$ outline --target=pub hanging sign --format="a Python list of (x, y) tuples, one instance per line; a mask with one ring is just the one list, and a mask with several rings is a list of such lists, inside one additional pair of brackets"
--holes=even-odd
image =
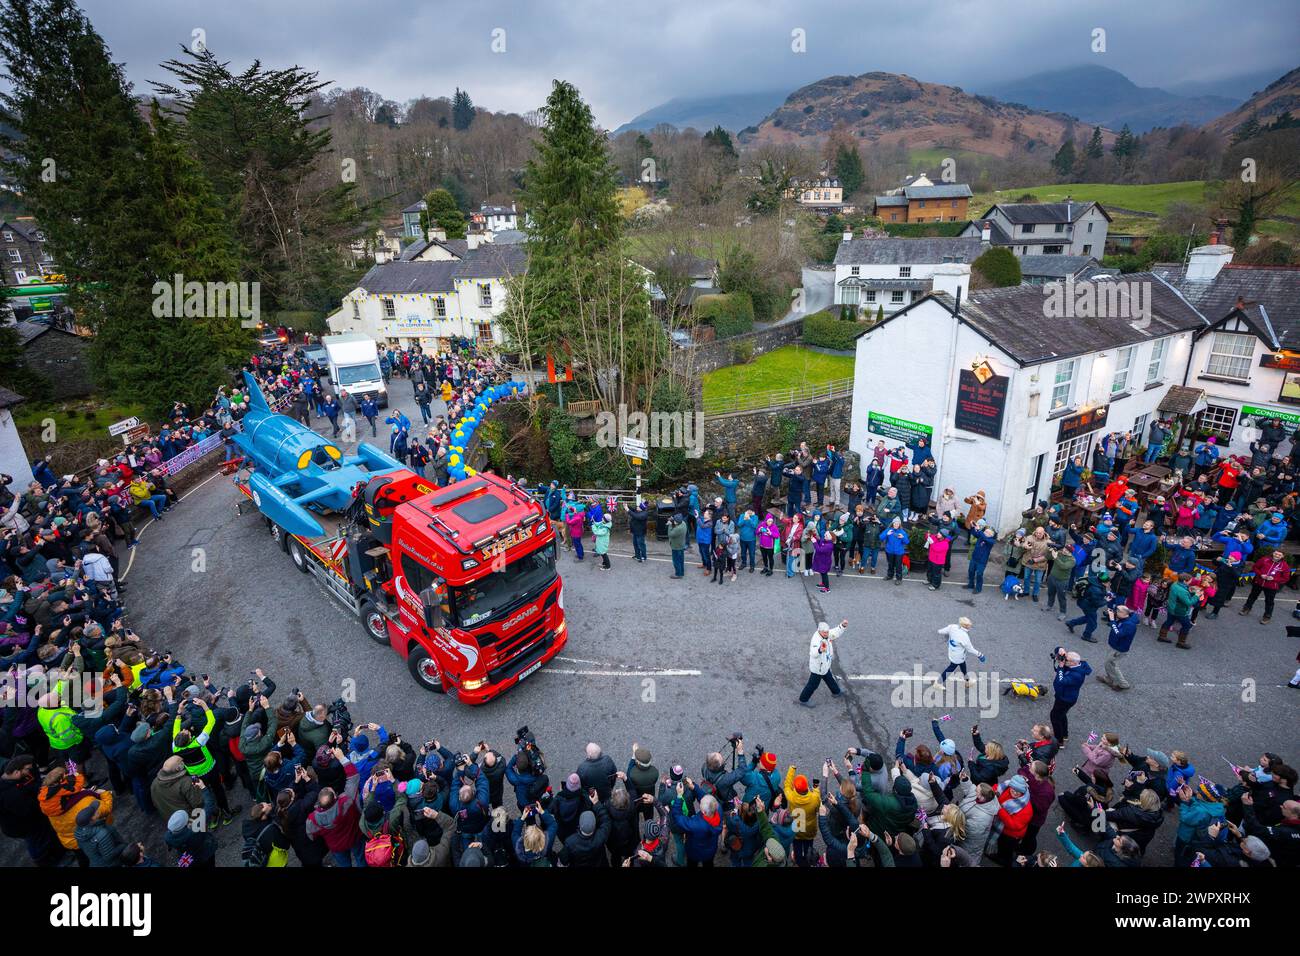
[(1107, 422), (1108, 406), (1102, 405), (1060, 419), (1057, 443), (1062, 443), (1104, 427)]

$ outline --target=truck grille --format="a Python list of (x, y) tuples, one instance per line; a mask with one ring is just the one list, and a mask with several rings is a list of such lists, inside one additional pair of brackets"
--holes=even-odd
[[(543, 634), (543, 638), (517, 657), (489, 671), (487, 677), (490, 684), (496, 684), (513, 676), (522, 671), (545, 655), (553, 641), (554, 635), (543, 628), (539, 628), (532, 632), (534, 638)], [(526, 647), (526, 643), (520, 643), (518, 647)]]

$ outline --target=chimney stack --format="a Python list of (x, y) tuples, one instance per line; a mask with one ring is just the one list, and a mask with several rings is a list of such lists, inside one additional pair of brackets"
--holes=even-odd
[(1213, 282), (1223, 266), (1231, 262), (1233, 257), (1232, 246), (1220, 245), (1211, 240), (1210, 244), (1193, 249), (1189, 255), (1185, 276), (1187, 282)]
[(850, 229), (846, 229), (842, 236), (843, 241), (849, 241), (853, 239), (853, 233)]
[(981, 241), (985, 244), (989, 244), (991, 241), (991, 225), (989, 221), (985, 220), (982, 224), (981, 235)]

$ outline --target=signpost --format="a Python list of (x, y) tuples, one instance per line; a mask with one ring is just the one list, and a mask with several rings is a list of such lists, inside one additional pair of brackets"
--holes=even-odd
[(621, 441), (621, 449), (623, 454), (629, 458), (635, 469), (635, 488), (638, 506), (640, 503), (641, 467), (648, 455), (648, 441), (624, 436)]
[(115, 437), (124, 433), (140, 425), (140, 419), (134, 416), (115, 423), (109, 427), (109, 432), (110, 436)]
[(133, 427), (122, 434), (123, 445), (129, 445), (138, 443), (147, 439), (150, 434), (150, 426), (146, 423)]

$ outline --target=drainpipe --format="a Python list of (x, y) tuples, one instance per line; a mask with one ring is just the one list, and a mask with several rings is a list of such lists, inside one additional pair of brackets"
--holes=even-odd
[[(949, 364), (945, 388), (945, 399), (939, 423), (941, 433), (941, 443), (945, 450), (950, 441), (948, 423), (950, 416), (953, 381), (956, 370), (956, 346), (960, 323), (961, 287), (957, 286), (949, 350)], [(944, 460), (939, 458), (935, 478), (936, 491), (941, 493), (943, 486), (941, 480), (944, 468)], [(932, 440), (931, 445), (933, 451), (934, 444)]]

